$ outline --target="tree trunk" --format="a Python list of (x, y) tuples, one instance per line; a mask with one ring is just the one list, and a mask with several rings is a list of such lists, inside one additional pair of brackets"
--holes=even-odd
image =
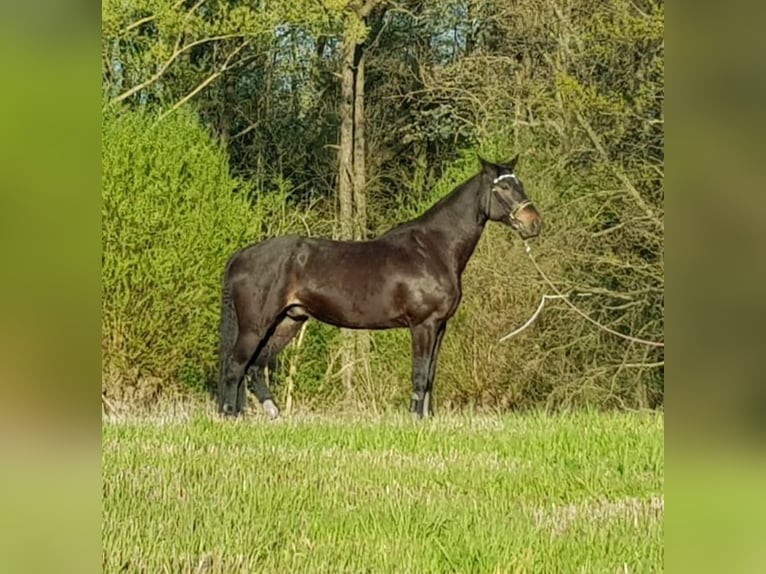
[(354, 239), (359, 240), (366, 239), (367, 233), (366, 200), (365, 186), (366, 182), (365, 144), (364, 85), (364, 74), (365, 54), (363, 44), (356, 44), (354, 52), (354, 110), (353, 119), (353, 165), (354, 183), (353, 188), (354, 220)]
[[(367, 239), (366, 186), (365, 136), (364, 90), (365, 76), (364, 72), (365, 58), (365, 52), (363, 44), (357, 44), (355, 48), (355, 64), (354, 117), (354, 184), (353, 188), (354, 216), (354, 240), (363, 240)], [(369, 358), (370, 336), (367, 331), (359, 330), (354, 333), (355, 339), (355, 352), (353, 374), (369, 376), (370, 372)]]
[(341, 82), (341, 105), (340, 112), (341, 118), (339, 156), (339, 187), (338, 191), (339, 203), (339, 217), (340, 233), (339, 238), (344, 240), (353, 239), (354, 231), (353, 215), (354, 159), (354, 66), (355, 44), (352, 38), (344, 40)]
[[(344, 41), (341, 80), (341, 118), (339, 160), (339, 207), (340, 239), (346, 240), (353, 239), (354, 235), (354, 143), (354, 89), (355, 85), (354, 70), (354, 63), (356, 42), (348, 33)], [(341, 333), (341, 359), (342, 379), (348, 401), (353, 397), (353, 384), (356, 355), (354, 331), (343, 329)]]
[[(364, 39), (356, 36), (352, 27), (348, 27), (344, 37), (341, 82), (341, 121), (339, 155), (339, 214), (341, 239), (363, 240), (367, 237), (365, 141), (364, 86), (365, 79), (364, 74), (365, 52)], [(358, 372), (369, 372), (369, 334), (363, 331), (342, 330), (341, 357), (342, 380), (349, 400), (354, 396), (353, 384)], [(363, 5), (354, 7), (350, 18), (364, 24), (376, 4), (376, 0), (369, 0)]]

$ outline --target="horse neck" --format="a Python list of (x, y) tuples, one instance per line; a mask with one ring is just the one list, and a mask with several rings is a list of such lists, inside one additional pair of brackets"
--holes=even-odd
[(423, 215), (423, 221), (427, 228), (438, 230), (440, 235), (446, 243), (445, 247), (457, 270), (458, 275), (462, 273), (474, 251), (484, 229), (487, 219), (482, 203), (484, 195), (479, 192), (481, 173), (462, 184)]

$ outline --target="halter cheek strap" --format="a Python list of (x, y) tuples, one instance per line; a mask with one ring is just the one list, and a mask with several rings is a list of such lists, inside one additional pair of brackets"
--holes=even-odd
[[(509, 215), (511, 219), (515, 219), (515, 215), (521, 210), (526, 207), (532, 204), (532, 202), (528, 200), (525, 200), (519, 203), (515, 208), (511, 209), (503, 197), (498, 194), (497, 196), (501, 201), (503, 203), (508, 207), (510, 212)], [(493, 180), (493, 186), (502, 180), (511, 178), (517, 181), (519, 181), (515, 174), (511, 173), (506, 173), (508, 174), (503, 174), (497, 177)]]

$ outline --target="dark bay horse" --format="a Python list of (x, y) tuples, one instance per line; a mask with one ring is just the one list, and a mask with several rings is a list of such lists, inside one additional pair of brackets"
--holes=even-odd
[(265, 381), (263, 370), (298, 332), (309, 317), (339, 327), (358, 329), (409, 328), (412, 336), (412, 413), (418, 417), (431, 414), (431, 397), (438, 354), (448, 320), (453, 316), (462, 297), (461, 276), (488, 220), (504, 222), (526, 239), (538, 235), (543, 224), (539, 214), (526, 195), (522, 183), (514, 173), (517, 158), (499, 165), (480, 158), (481, 171), (448, 194), (418, 218), (398, 225), (373, 241), (338, 241), (298, 236), (286, 236), (269, 239), (236, 252), (227, 262), (223, 283), (218, 400), (221, 413), (237, 416), (246, 407), (246, 371), (254, 366), (253, 390), (267, 415), (273, 418), (280, 414)]

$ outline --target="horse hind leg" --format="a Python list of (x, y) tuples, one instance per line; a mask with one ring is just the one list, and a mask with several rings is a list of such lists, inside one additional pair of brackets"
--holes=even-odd
[(240, 398), (238, 390), (239, 368), (233, 356), (233, 351), (239, 336), (238, 322), (230, 287), (227, 282), (224, 282), (222, 296), (219, 347), (219, 369), (217, 394), (218, 406), (220, 412), (227, 415), (235, 415), (239, 410)]
[(261, 342), (261, 338), (258, 333), (251, 331), (240, 331), (236, 341), (230, 350), (226, 351), (222, 359), (220, 410), (225, 415), (235, 416), (241, 413), (246, 407), (246, 399), (244, 377), (247, 368), (253, 355)]
[(266, 289), (251, 277), (250, 280), (239, 281), (231, 286), (225, 279), (224, 287), (221, 331), (221, 372), (219, 382), (219, 409), (223, 414), (236, 416), (245, 410), (247, 405), (246, 380), (247, 370), (258, 358), (266, 347), (273, 332), (280, 310), (278, 301), (281, 290), (274, 284), (268, 285)]
[(300, 330), (306, 319), (284, 316), (276, 325), (262, 352), (256, 358), (250, 371), (252, 384), (251, 389), (261, 404), (266, 415), (273, 419), (279, 417), (279, 409), (275, 403), (271, 392), (266, 381), (265, 369), (268, 367), (273, 372), (278, 354), (284, 349)]

